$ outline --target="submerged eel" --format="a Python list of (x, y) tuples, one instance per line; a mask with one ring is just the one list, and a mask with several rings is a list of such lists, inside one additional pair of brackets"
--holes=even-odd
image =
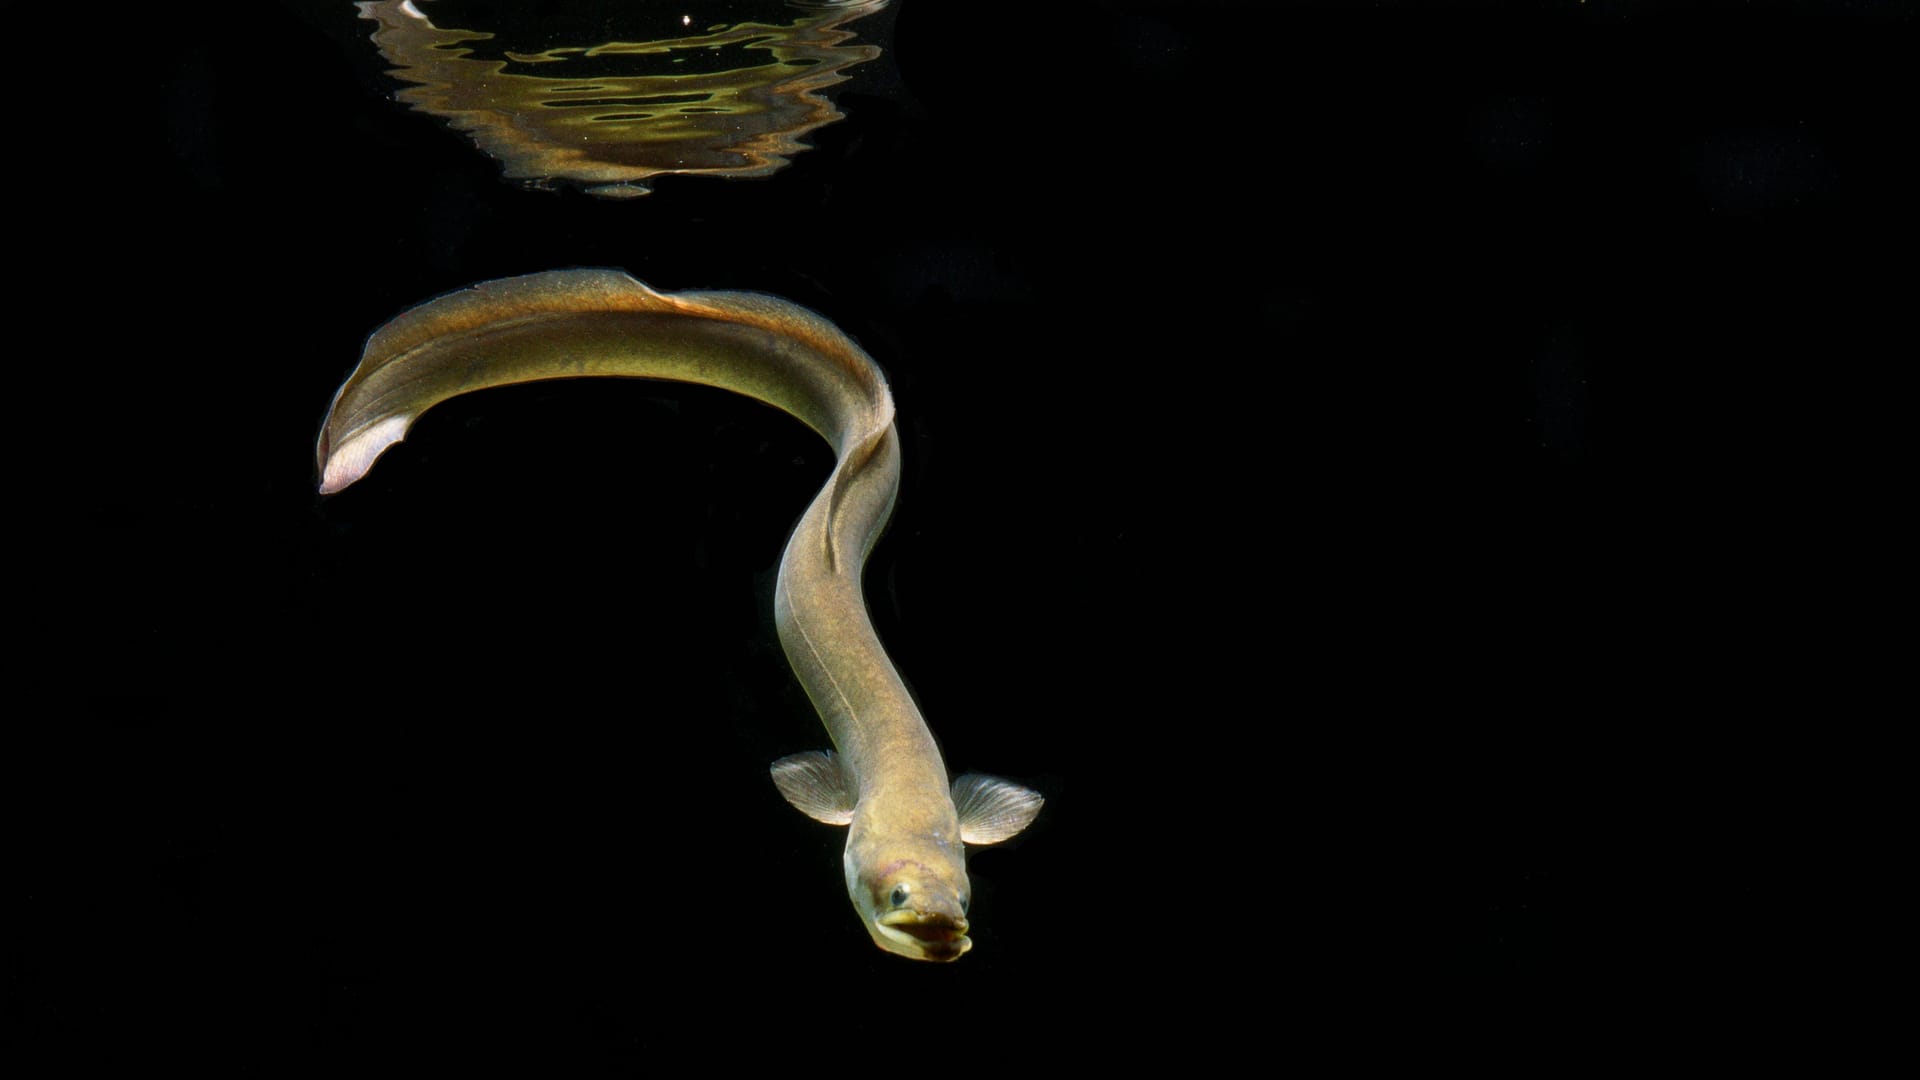
[(562, 377), (621, 376), (692, 382), (734, 391), (789, 412), (823, 436), (837, 450), (837, 466), (801, 519), (782, 555), (775, 593), (775, 621), (785, 653), (825, 724), (837, 753), (817, 751), (784, 757), (770, 768), (777, 787), (790, 804), (817, 820), (850, 828), (842, 864), (850, 896), (875, 942), (885, 950), (918, 959), (950, 962), (969, 950), (964, 844), (993, 844), (1025, 829), (1041, 809), (1041, 795), (1005, 780), (970, 773), (952, 781), (923, 718), (876, 636), (864, 600), (860, 576), (867, 555), (889, 518), (900, 481), (900, 453), (891, 394), (878, 367), (852, 340), (821, 316), (770, 295), (718, 292), (661, 294), (618, 270), (569, 270), (480, 283), (409, 310), (372, 333), (357, 368), (336, 393), (318, 441), (321, 494), (340, 492), (360, 478), (427, 408), (460, 394), (497, 386)]

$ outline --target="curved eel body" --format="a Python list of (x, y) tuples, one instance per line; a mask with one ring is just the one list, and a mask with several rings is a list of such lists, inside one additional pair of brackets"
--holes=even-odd
[(338, 492), (358, 480), (427, 408), (462, 393), (503, 385), (562, 377), (623, 376), (691, 382), (728, 389), (776, 406), (803, 421), (835, 447), (838, 465), (795, 529), (781, 559), (775, 594), (776, 623), (783, 648), (838, 751), (797, 754), (773, 764), (773, 779), (790, 803), (818, 820), (850, 827), (843, 864), (850, 896), (878, 946), (916, 959), (953, 960), (969, 949), (964, 844), (996, 843), (1021, 831), (1040, 810), (1040, 795), (1004, 780), (970, 774), (949, 782), (940, 751), (869, 622), (861, 582), (863, 561), (891, 515), (901, 474), (892, 395), (874, 362), (837, 327), (806, 309), (766, 295), (720, 292), (661, 294), (617, 270), (571, 270), (486, 282), (415, 307), (374, 332), (355, 371), (335, 394), (316, 449), (323, 495)]

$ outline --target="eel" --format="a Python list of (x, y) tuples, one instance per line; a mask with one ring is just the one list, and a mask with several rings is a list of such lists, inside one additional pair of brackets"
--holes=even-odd
[(697, 383), (727, 389), (778, 407), (808, 425), (835, 447), (837, 465), (796, 526), (780, 560), (773, 607), (782, 647), (828, 731), (834, 750), (794, 754), (771, 764), (772, 779), (787, 802), (818, 821), (849, 827), (842, 866), (850, 898), (877, 946), (915, 960), (952, 961), (970, 949), (965, 847), (1005, 841), (1035, 820), (1043, 796), (1004, 779), (970, 773), (951, 780), (928, 726), (876, 635), (864, 599), (860, 573), (895, 504), (902, 468), (893, 399), (881, 370), (850, 338), (825, 318), (777, 297), (743, 292), (660, 293), (618, 270), (577, 269), (487, 281), (427, 302), (394, 318), (371, 334), (357, 367), (335, 394), (316, 445), (322, 495), (350, 487), (432, 405), (461, 394), (502, 385), (565, 377), (622, 376)]

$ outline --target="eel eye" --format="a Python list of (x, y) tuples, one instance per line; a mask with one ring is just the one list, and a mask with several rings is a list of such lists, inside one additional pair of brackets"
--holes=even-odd
[(907, 884), (902, 883), (895, 886), (890, 895), (890, 900), (893, 907), (897, 908), (904, 907), (910, 898), (911, 890)]
[(963, 915), (968, 914), (970, 902), (970, 897), (964, 895), (959, 898), (959, 906)]

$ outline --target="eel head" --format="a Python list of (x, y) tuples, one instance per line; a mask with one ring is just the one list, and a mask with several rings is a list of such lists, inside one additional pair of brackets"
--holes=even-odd
[(953, 780), (950, 790), (919, 784), (890, 789), (883, 786), (863, 800), (837, 757), (823, 751), (781, 758), (771, 769), (776, 785), (791, 804), (817, 821), (850, 827), (843, 862), (848, 892), (872, 938), (881, 949), (909, 958), (940, 962), (956, 960), (971, 948), (968, 917), (970, 887), (965, 865), (965, 846), (997, 843), (1021, 832), (1037, 815), (1044, 800), (1037, 792), (1002, 779), (970, 773)]
[(945, 859), (935, 852), (915, 852), (929, 859), (898, 855), (876, 862), (860, 857), (859, 849), (882, 851), (887, 848), (857, 844), (851, 836), (844, 859), (849, 894), (874, 942), (884, 950), (913, 959), (944, 962), (957, 959), (971, 948), (967, 911), (970, 892), (964, 862), (957, 851)]

